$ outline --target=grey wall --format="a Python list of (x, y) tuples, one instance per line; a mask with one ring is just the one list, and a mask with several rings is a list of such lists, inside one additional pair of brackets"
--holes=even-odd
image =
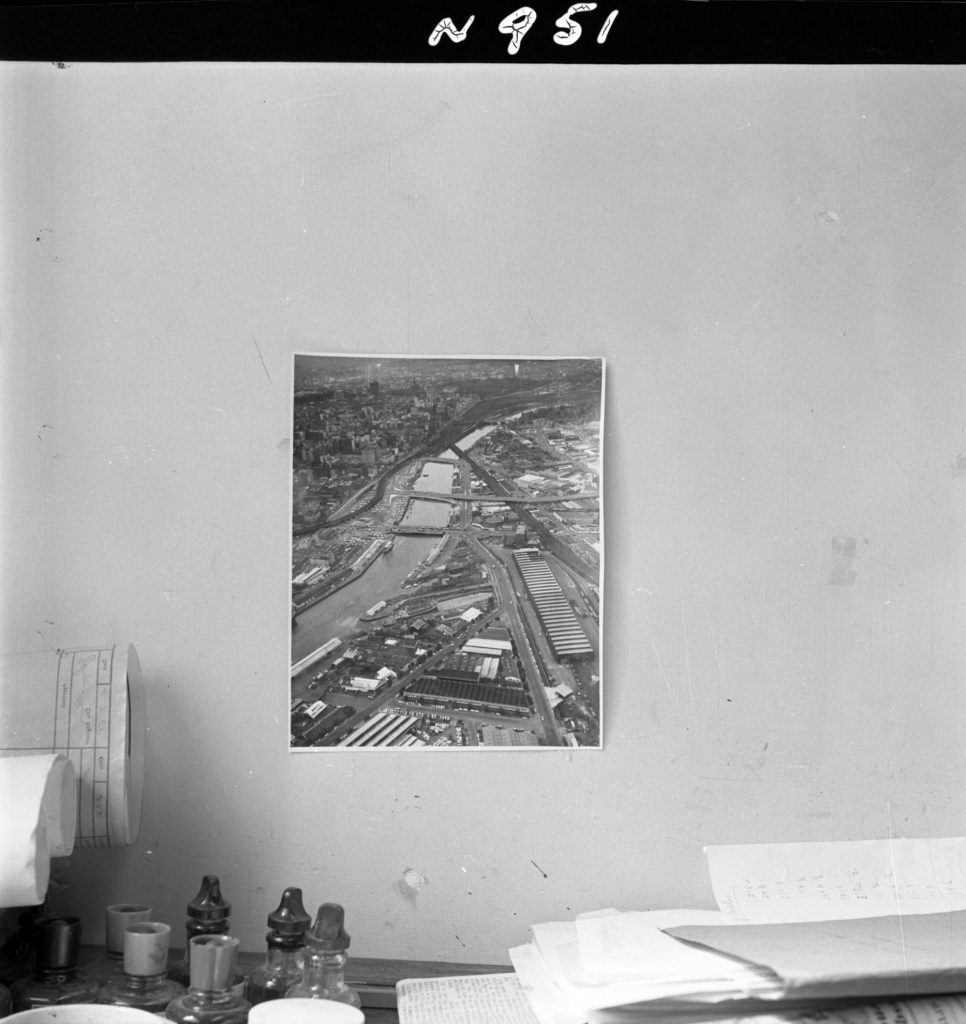
[[(966, 474), (963, 70), (954, 68), (743, 68), (6, 65), (2, 67), (3, 165), (3, 650), (135, 642), (148, 688), (147, 783), (140, 840), (129, 848), (77, 852), (59, 873), (56, 906), (84, 913), (96, 941), (105, 903), (143, 898), (177, 928), (204, 872), (219, 873), (245, 949), (261, 949), (266, 916), (284, 885), (301, 884), (308, 903), (344, 902), (356, 955), (503, 961), (531, 923), (594, 909), (712, 905), (701, 848), (708, 843), (963, 833), (964, 525)], [(293, 352), (604, 356), (606, 360), (605, 750), (435, 754), (347, 751), (295, 756), (286, 753), (291, 369)], [(393, 887), (409, 867), (429, 884), (409, 899)]]

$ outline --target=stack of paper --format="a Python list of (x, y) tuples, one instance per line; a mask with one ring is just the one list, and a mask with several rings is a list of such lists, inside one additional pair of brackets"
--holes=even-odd
[(871, 1000), (966, 991), (966, 839), (712, 847), (708, 852), (713, 887), (721, 912), (685, 910), (619, 913), (613, 909), (578, 915), (575, 921), (534, 925), (530, 944), (509, 950), (513, 966), (540, 1024), (574, 1024), (637, 1020), (668, 1024), (839, 1007)]
[(966, 911), (945, 914), (929, 914), (799, 923), (714, 927), (688, 926), (669, 930), (676, 937), (773, 971), (783, 985), (782, 997), (801, 999), (818, 999), (917, 995), (966, 991)]
[(702, 1019), (712, 1004), (780, 997), (783, 985), (772, 971), (681, 942), (663, 930), (674, 925), (707, 926), (721, 925), (724, 919), (721, 913), (689, 910), (621, 913), (608, 910), (580, 915), (574, 922), (533, 925), (533, 942), (510, 950), (511, 961), (541, 1024), (584, 1024), (591, 1012), (617, 1006), (652, 1004), (662, 1012), (686, 1003), (693, 1019)]

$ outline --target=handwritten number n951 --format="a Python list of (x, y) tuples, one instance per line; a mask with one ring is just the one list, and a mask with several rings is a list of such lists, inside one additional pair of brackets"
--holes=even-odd
[[(511, 37), (508, 46), (508, 53), (515, 56), (520, 50), (523, 39), (537, 21), (537, 13), (532, 7), (523, 6), (504, 17), (498, 25), (498, 31)], [(553, 40), (557, 45), (570, 46), (577, 42), (582, 33), (582, 26), (575, 19), (577, 15), (590, 13), (597, 9), (598, 4), (594, 2), (571, 4), (566, 13), (556, 19), (555, 24), (560, 31), (554, 33)], [(471, 14), (461, 28), (457, 28), (452, 19), (447, 17), (439, 21), (429, 36), (428, 44), (435, 47), (446, 35), (454, 44), (465, 41), (476, 16)], [(615, 9), (608, 14), (597, 35), (597, 44), (605, 42), (619, 11)]]

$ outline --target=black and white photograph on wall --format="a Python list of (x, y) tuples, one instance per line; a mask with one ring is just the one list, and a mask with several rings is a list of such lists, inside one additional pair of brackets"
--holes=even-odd
[(602, 437), (604, 365), (602, 358), (458, 358), (295, 354), (293, 371), (290, 750), (340, 748), (501, 749), (601, 747), (600, 633), (602, 562)]

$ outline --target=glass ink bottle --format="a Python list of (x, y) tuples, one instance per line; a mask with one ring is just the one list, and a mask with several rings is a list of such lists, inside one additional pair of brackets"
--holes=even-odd
[(179, 1024), (246, 1024), (251, 1004), (233, 990), (232, 981), (235, 971), (239, 939), (228, 936), (211, 934), (194, 937), (190, 940), (190, 982), (187, 992), (170, 1002), (165, 1011), (166, 1018)]
[(170, 1002), (185, 992), (184, 986), (166, 977), (171, 928), (168, 924), (145, 921), (129, 925), (124, 936), (123, 975), (119, 978), (112, 978), (100, 986), (97, 1002), (104, 1004), (133, 1007), (156, 1014), (163, 1013)]
[(350, 943), (350, 937), (344, 930), (344, 908), (331, 902), (320, 905), (314, 924), (305, 934), (305, 958), (302, 980), (286, 991), (286, 998), (325, 999), (349, 1004), (357, 1008), (361, 1006), (360, 995), (345, 983), (346, 951)]
[(82, 922), (79, 917), (50, 915), (36, 919), (33, 929), (35, 972), (34, 977), (22, 979), (13, 986), (12, 993), (15, 1011), (68, 1003), (93, 1003), (97, 997), (97, 984), (78, 970), (78, 959)]
[(247, 997), (252, 1005), (284, 996), (288, 988), (300, 981), (303, 971), (303, 953), (305, 945), (305, 933), (312, 920), (304, 908), (301, 888), (291, 887), (284, 890), (279, 905), (268, 917), (269, 931), (266, 936), (267, 952), (265, 962), (254, 971), (248, 980)]
[(118, 980), (124, 977), (124, 951), (125, 933), (128, 926), (132, 924), (150, 920), (151, 908), (147, 905), (130, 903), (109, 905), (105, 909), (105, 941), (104, 948), (95, 959), (85, 965), (84, 971), (101, 986), (111, 980)]
[[(219, 876), (205, 875), (198, 893), (187, 906), (186, 935), (184, 957), (170, 966), (167, 977), (187, 987), (190, 982), (191, 939), (202, 935), (228, 935), (231, 906), (221, 895)], [(246, 978), (236, 967), (232, 983), (237, 995), (244, 996)]]

